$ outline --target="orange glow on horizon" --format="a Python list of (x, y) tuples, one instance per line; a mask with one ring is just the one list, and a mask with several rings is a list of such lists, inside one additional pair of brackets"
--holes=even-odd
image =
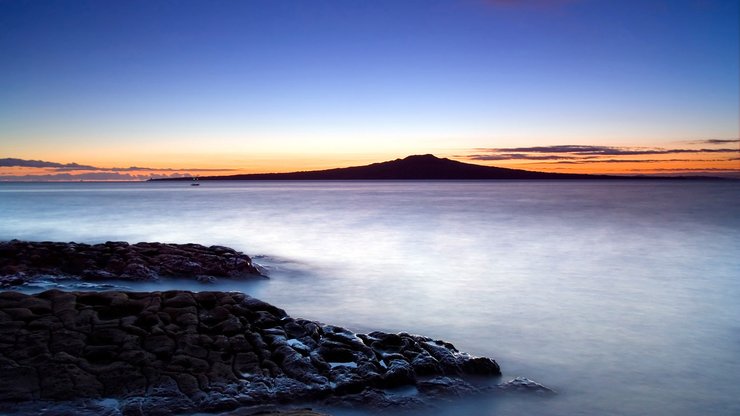
[[(20, 180), (65, 181), (87, 180), (98, 181), (112, 180), (139, 181), (155, 178), (182, 176), (219, 176), (258, 173), (279, 173), (318, 170), (364, 165), (406, 157), (410, 154), (393, 154), (379, 152), (370, 154), (279, 154), (275, 153), (248, 155), (180, 155), (176, 156), (158, 155), (157, 160), (151, 156), (133, 161), (112, 163), (111, 156), (94, 161), (87, 159), (37, 158), (23, 160), (51, 162), (56, 166), (35, 167), (27, 166), (0, 166), (0, 180)], [(577, 156), (553, 153), (518, 156), (522, 159), (480, 160), (460, 152), (436, 152), (436, 156), (480, 165), (545, 172), (626, 175), (665, 174), (680, 175), (725, 173), (740, 177), (740, 151), (705, 154), (697, 153), (642, 155), (619, 155)], [(525, 157), (542, 159), (529, 160)], [(506, 152), (502, 158), (509, 157)]]
[(740, 140), (734, 139), (679, 143), (674, 147), (641, 147), (590, 145), (563, 145), (482, 149), (478, 149), (456, 159), (466, 162), (515, 169), (559, 173), (627, 175), (651, 175), (731, 174), (730, 176), (740, 176)]
[(525, 163), (498, 163), (494, 165), (485, 164), (488, 166), (492, 166), (526, 170), (559, 173), (623, 175), (664, 174), (689, 175), (693, 172), (736, 172), (740, 175), (740, 160), (726, 160), (724, 161), (707, 161), (685, 162), (672, 161), (654, 162), (604, 162), (594, 161), (581, 165), (573, 165), (559, 164), (555, 162)]

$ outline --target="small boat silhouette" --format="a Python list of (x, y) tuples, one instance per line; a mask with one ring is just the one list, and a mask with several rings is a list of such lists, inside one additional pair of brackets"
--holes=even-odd
[(199, 184), (198, 179), (197, 177), (193, 177), (193, 182), (189, 185), (194, 186), (200, 186), (200, 182)]

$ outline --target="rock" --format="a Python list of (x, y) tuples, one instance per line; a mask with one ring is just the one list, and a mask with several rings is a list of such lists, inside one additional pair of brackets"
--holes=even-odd
[(65, 352), (73, 356), (80, 356), (87, 343), (84, 336), (79, 332), (66, 329), (59, 329), (51, 332), (49, 347), (51, 353)]
[(459, 374), (464, 370), (459, 366), (463, 363), (464, 359), (452, 345), (441, 341), (424, 340), (420, 345), (425, 350), (437, 361), (445, 374), (454, 375)]
[(445, 376), (439, 376), (426, 380), (420, 381), (417, 385), (417, 389), (422, 393), (434, 395), (435, 397), (444, 396), (453, 396), (460, 397), (476, 393), (478, 389), (465, 381), (458, 378), (453, 378)]
[(403, 385), (407, 385), (414, 384), (416, 380), (416, 375), (411, 364), (404, 360), (400, 359), (395, 359), (390, 362), (390, 364), (383, 377), (383, 382), (386, 387), (397, 387)]
[(35, 368), (28, 366), (18, 366), (8, 362), (0, 362), (0, 374), (3, 374), (0, 378), (0, 402), (14, 402), (31, 400), (39, 397), (40, 386), (38, 376)]
[(330, 416), (326, 414), (316, 412), (309, 408), (303, 409), (298, 409), (280, 410), (274, 407), (268, 408), (263, 406), (249, 411), (240, 411), (223, 415), (226, 416)]
[(7, 288), (26, 284), (45, 276), (49, 276), (90, 280), (109, 280), (114, 279), (138, 281), (142, 280), (149, 281), (165, 277), (190, 278), (206, 283), (215, 281), (219, 278), (238, 279), (253, 277), (264, 277), (249, 256), (228, 248), (217, 246), (207, 247), (195, 244), (138, 243), (132, 245), (122, 242), (110, 242), (92, 245), (73, 243), (31, 242), (13, 240), (6, 242), (0, 242), (0, 288)]
[[(227, 411), (238, 407), (289, 402), (319, 401), (357, 405), (414, 407), (428, 399), (445, 395), (460, 396), (481, 391), (462, 379), (460, 375), (499, 376), (500, 369), (494, 360), (459, 352), (451, 344), (416, 335), (382, 333), (356, 334), (344, 328), (290, 317), (284, 310), (241, 293), (168, 291), (164, 292), (65, 292), (54, 290), (34, 295), (0, 291), (0, 409), (7, 403), (27, 402), (40, 399), (73, 401), (112, 398), (120, 400), (119, 411), (124, 414), (169, 414), (205, 411)], [(541, 386), (516, 380), (499, 386), (500, 391), (546, 390)], [(150, 254), (159, 249), (157, 245), (129, 246), (114, 244), (104, 249), (135, 250)], [(420, 393), (410, 398), (386, 392), (383, 388), (415, 387)], [(167, 255), (174, 255), (178, 247), (168, 247)], [(86, 250), (83, 245), (75, 245), (75, 253)]]
[(174, 351), (175, 345), (175, 341), (168, 336), (163, 334), (153, 335), (147, 336), (143, 339), (142, 346), (145, 350), (154, 354), (160, 357), (165, 357), (170, 356)]
[(203, 411), (212, 413), (232, 410), (239, 407), (239, 402), (235, 398), (226, 396), (226, 395), (215, 394), (207, 397), (207, 399), (200, 403), (200, 407)]
[(556, 394), (555, 391), (545, 386), (524, 377), (518, 377), (496, 386), (499, 390), (509, 393), (532, 393), (549, 395)]
[(174, 295), (168, 298), (164, 298), (163, 302), (164, 306), (175, 308), (181, 308), (194, 307), (197, 305), (197, 301), (195, 299), (192, 294), (184, 292), (175, 292)]
[(331, 405), (352, 408), (390, 409), (416, 409), (425, 405), (425, 403), (420, 397), (389, 395), (381, 390), (370, 388), (362, 391), (361, 393), (343, 396), (336, 396), (329, 399), (327, 403)]
[(5, 274), (0, 274), (0, 287), (4, 288), (23, 285), (29, 278), (26, 273), (20, 272), (11, 273), (13, 272)]
[(43, 399), (62, 400), (67, 400), (79, 397), (100, 397), (104, 386), (95, 376), (83, 370), (73, 363), (67, 363), (50, 361), (39, 366), (41, 398)]
[(468, 374), (484, 375), (486, 376), (490, 375), (495, 376), (501, 374), (499, 365), (492, 359), (485, 357), (472, 357), (463, 359), (461, 366), (463, 371)]

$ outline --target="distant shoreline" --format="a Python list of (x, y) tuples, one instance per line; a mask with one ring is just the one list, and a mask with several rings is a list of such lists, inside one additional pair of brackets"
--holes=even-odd
[(494, 167), (465, 163), (445, 158), (439, 158), (427, 153), (427, 155), (413, 155), (406, 158), (360, 166), (313, 171), (304, 171), (284, 173), (266, 173), (213, 176), (151, 179), (148, 181), (175, 181), (252, 180), (278, 181), (293, 180), (299, 181), (318, 180), (384, 180), (542, 180), (704, 180), (724, 180), (726, 178), (706, 176), (630, 176), (551, 173)]
[[(245, 178), (232, 179), (217, 177), (199, 177), (198, 181), (211, 182), (333, 182), (457, 182), (475, 182), (479, 183), (490, 182), (534, 182), (539, 181), (556, 182), (560, 181), (573, 182), (586, 182), (590, 181), (607, 182), (629, 181), (627, 182), (642, 181), (675, 182), (679, 181), (696, 182), (740, 182), (740, 177), (698, 176), (620, 176), (576, 178), (534, 179), (411, 179), (287, 179), (279, 178), (259, 179)], [(140, 180), (96, 180), (74, 181), (34, 181), (26, 180), (0, 181), (0, 184), (142, 184), (156, 182), (185, 182), (192, 181), (194, 177), (179, 177), (175, 178), (163, 178)]]
[[(199, 177), (198, 181), (251, 182), (267, 181), (272, 182), (493, 182), (516, 181), (608, 181), (647, 181), (651, 180), (662, 181), (740, 181), (740, 178), (734, 178), (710, 176), (633, 176), (587, 175), (590, 177), (578, 178), (536, 178), (484, 179), (466, 178), (460, 179), (450, 178), (444, 179), (430, 178), (408, 179), (404, 178), (370, 179), (328, 179), (266, 178), (238, 178), (216, 177)], [(180, 177), (176, 178), (166, 178), (150, 179), (143, 181), (114, 181), (118, 183), (157, 182), (168, 182), (177, 181), (182, 182), (192, 181), (194, 177)], [(95, 183), (114, 183), (111, 181), (98, 181)], [(254, 174), (258, 175), (283, 175), (281, 174)], [(57, 183), (75, 183), (75, 181), (61, 182)], [(14, 182), (18, 183), (32, 183), (30, 182)], [(35, 183), (49, 183), (47, 182), (31, 182)]]

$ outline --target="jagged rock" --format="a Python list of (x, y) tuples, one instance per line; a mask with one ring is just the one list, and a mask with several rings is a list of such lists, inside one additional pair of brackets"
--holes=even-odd
[(438, 376), (427, 380), (421, 381), (417, 384), (417, 388), (420, 392), (437, 396), (455, 396), (460, 397), (465, 395), (469, 395), (477, 391), (476, 387), (466, 382), (457, 380), (446, 376)]
[(410, 363), (402, 359), (393, 359), (388, 366), (383, 378), (384, 383), (386, 387), (395, 387), (403, 385), (414, 384), (416, 380), (416, 375), (413, 368)]
[[(65, 400), (111, 398), (123, 400), (118, 410), (125, 414), (167, 414), (196, 411), (226, 411), (240, 406), (313, 400), (364, 401), (371, 404), (409, 406), (423, 402), (424, 398), (451, 392), (458, 395), (478, 391), (459, 376), (466, 374), (498, 376), (500, 372), (496, 361), (459, 352), (451, 344), (416, 335), (383, 333), (357, 334), (343, 328), (290, 317), (281, 309), (241, 293), (172, 291), (143, 293), (131, 292), (65, 292), (53, 290), (34, 295), (26, 295), (14, 292), (0, 292), (0, 412), (10, 403), (38, 400)], [(420, 396), (399, 398), (381, 389), (416, 385)], [(132, 246), (113, 245), (117, 250)]]
[(25, 273), (21, 272), (13, 272), (16, 268), (7, 268), (5, 274), (0, 274), (0, 287), (8, 287), (19, 286), (25, 284), (29, 280), (29, 276)]
[(556, 393), (555, 391), (543, 385), (524, 377), (518, 377), (495, 386), (500, 390), (507, 392), (524, 393), (531, 393), (552, 395)]
[(207, 247), (195, 244), (140, 243), (130, 245), (124, 242), (110, 242), (92, 245), (79, 243), (31, 242), (14, 240), (0, 243), (0, 286), (5, 288), (23, 285), (45, 276), (51, 276), (55, 278), (73, 278), (87, 280), (108, 280), (113, 279), (139, 281), (154, 280), (165, 277), (182, 278), (191, 278), (203, 282), (212, 282), (219, 278), (235, 279), (261, 276), (261, 272), (253, 263), (249, 256), (229, 248), (218, 246)]

